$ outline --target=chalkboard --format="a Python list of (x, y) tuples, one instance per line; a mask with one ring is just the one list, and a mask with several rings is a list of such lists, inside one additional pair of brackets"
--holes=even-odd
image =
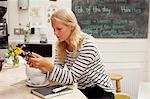
[(97, 38), (147, 38), (148, 32), (148, 27), (149, 7), (149, 1), (147, 0), (72, 0), (72, 9), (76, 16), (79, 24), (82, 30), (87, 33), (92, 35)]

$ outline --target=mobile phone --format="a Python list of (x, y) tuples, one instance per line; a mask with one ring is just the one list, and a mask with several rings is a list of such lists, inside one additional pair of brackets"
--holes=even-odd
[(20, 56), (25, 57), (32, 57), (32, 52), (28, 51), (24, 51)]

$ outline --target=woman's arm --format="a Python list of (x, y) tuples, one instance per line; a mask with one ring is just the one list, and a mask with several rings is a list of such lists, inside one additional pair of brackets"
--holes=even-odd
[(72, 65), (73, 66), (69, 66), (68, 70), (61, 68), (57, 66), (54, 66), (54, 68), (51, 74), (49, 79), (53, 81), (54, 81), (64, 84), (71, 84), (78, 81), (81, 76), (85, 71), (88, 67), (89, 63), (91, 63), (94, 59), (94, 58), (97, 54), (97, 48), (92, 43), (88, 43), (83, 46), (82, 47), (79, 51), (79, 54), (77, 58)]
[(59, 83), (66, 84), (71, 84), (78, 81), (78, 80), (85, 71), (87, 68), (90, 62), (91, 63), (94, 59), (94, 58), (97, 54), (97, 49), (93, 43), (87, 43), (85, 44), (80, 48), (79, 53), (76, 59), (72, 65), (73, 66), (71, 66), (67, 69), (62, 68), (62, 66), (58, 63), (56, 61), (55, 65), (43, 58), (43, 57), (33, 54), (34, 56), (34, 58), (30, 58), (29, 60), (31, 61), (31, 65), (29, 66), (33, 65), (34, 68), (38, 68), (43, 71), (45, 72), (49, 71), (50, 72), (50, 76), (49, 79), (53, 81), (55, 81)]

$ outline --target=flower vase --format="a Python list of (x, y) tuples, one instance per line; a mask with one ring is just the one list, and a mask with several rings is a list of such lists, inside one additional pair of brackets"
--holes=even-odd
[(14, 64), (13, 63), (12, 68), (16, 68), (20, 66), (18, 64)]
[(17, 56), (15, 56), (12, 58), (13, 66), (11, 67), (15, 68), (18, 67), (19, 59)]

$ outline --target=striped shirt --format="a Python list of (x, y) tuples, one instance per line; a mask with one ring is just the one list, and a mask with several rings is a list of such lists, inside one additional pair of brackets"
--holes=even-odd
[[(81, 45), (82, 46), (78, 49), (78, 53), (76, 56), (75, 54), (71, 52), (67, 52), (67, 56), (64, 64), (60, 64), (58, 61), (58, 59), (57, 54), (55, 57), (54, 68), (51, 74), (50, 75), (49, 80), (59, 82), (57, 83), (68, 84), (78, 83), (79, 90), (80, 89), (85, 89), (86, 87), (90, 87), (96, 85), (97, 85), (105, 90), (105, 91), (110, 92), (114, 92), (114, 88), (113, 87), (110, 79), (107, 73), (106, 72), (105, 67), (102, 61), (101, 56), (98, 49), (93, 40), (94, 39), (89, 36), (86, 36), (86, 37)], [(66, 65), (67, 69), (63, 67), (65, 67)]]

